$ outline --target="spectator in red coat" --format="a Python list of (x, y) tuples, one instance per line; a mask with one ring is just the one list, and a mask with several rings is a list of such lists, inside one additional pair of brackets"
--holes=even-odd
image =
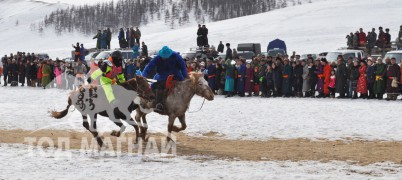
[(367, 41), (367, 37), (365, 33), (364, 33), (362, 28), (360, 28), (359, 38), (360, 44), (361, 47), (365, 47)]
[(248, 63), (246, 66), (246, 74), (245, 89), (247, 93), (248, 91), (248, 96), (250, 97), (252, 96), (252, 92), (254, 92), (254, 69), (250, 66), (252, 65)]

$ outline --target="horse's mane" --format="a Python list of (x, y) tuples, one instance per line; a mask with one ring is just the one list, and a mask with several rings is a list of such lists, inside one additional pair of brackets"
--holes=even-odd
[(117, 84), (120, 86), (121, 86), (127, 90), (135, 90), (131, 88), (134, 88), (132, 87), (136, 88), (137, 84), (136, 82), (138, 77), (134, 77), (134, 78), (128, 80), (122, 83)]
[(198, 82), (200, 78), (203, 78), (204, 74), (199, 72), (191, 72), (189, 75), (189, 79), (191, 80), (193, 87), (196, 87)]

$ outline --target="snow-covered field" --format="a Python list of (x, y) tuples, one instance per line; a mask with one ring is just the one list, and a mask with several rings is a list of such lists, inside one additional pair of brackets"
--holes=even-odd
[[(391, 30), (392, 40), (397, 35), (402, 19), (398, 14), (402, 9), (402, 0), (353, 0), (313, 0), (313, 3), (281, 9), (266, 13), (206, 24), (209, 29), (209, 40), (211, 44), (217, 46), (220, 41), (232, 43), (234, 48), (239, 43), (256, 42), (261, 43), (264, 51), (269, 41), (278, 38), (283, 39), (286, 43), (290, 52), (294, 50), (299, 53), (318, 53), (324, 51), (330, 51), (346, 45), (345, 35), (362, 27), (366, 32), (372, 28), (382, 26)], [(65, 6), (69, 1), (62, 0), (60, 4), (55, 0), (47, 0), (50, 4), (44, 4), (36, 1), (14, 0), (1, 1), (0, 15), (0, 54), (22, 51), (35, 52), (48, 52), (53, 58), (58, 57), (62, 58), (70, 56), (71, 44), (78, 42), (84, 43), (88, 47), (94, 47), (96, 42), (90, 37), (86, 37), (75, 33), (56, 36), (51, 29), (46, 29), (42, 36), (37, 32), (32, 32), (29, 27), (32, 22), (39, 21), (52, 10)], [(197, 25), (193, 24), (174, 30), (169, 29), (161, 20), (140, 28), (143, 35), (142, 40), (146, 42), (150, 50), (156, 50), (167, 44), (178, 51), (183, 52), (196, 45), (196, 37)], [(118, 42), (115, 34), (111, 47), (117, 47)], [(14, 7), (12, 11), (8, 10), (10, 6)], [(19, 26), (14, 25), (19, 19)]]
[[(385, 162), (361, 166), (348, 162), (333, 161), (327, 163), (312, 161), (291, 162), (287, 161), (267, 161), (257, 162), (226, 160), (217, 160), (209, 157), (181, 156), (166, 158), (151, 155), (139, 156), (132, 156), (125, 154), (119, 157), (109, 156), (84, 155), (74, 149), (56, 153), (50, 149), (36, 149), (29, 152), (30, 146), (22, 145), (0, 144), (0, 179), (110, 179), (140, 179), (182, 179), (191, 177), (195, 179), (368, 179), (376, 178), (399, 179), (402, 175), (402, 166)], [(215, 138), (257, 140), (306, 138), (311, 139), (347, 139), (351, 138), (369, 140), (402, 141), (400, 101), (392, 102), (372, 100), (276, 98), (265, 99), (259, 98), (224, 98), (218, 95), (213, 102), (206, 101), (201, 111), (186, 114), (188, 128), (183, 132), (188, 135), (197, 136), (207, 133), (219, 134)], [(210, 43), (216, 45), (219, 41), (230, 42), (235, 48), (237, 43), (250, 42), (262, 42), (263, 49), (270, 40), (277, 38), (285, 40), (289, 51), (295, 50), (299, 53), (316, 53), (335, 49), (345, 45), (345, 35), (362, 27), (367, 31), (373, 27), (383, 26), (390, 29), (394, 39), (402, 19), (397, 13), (402, 10), (402, 0), (313, 0), (312, 4), (286, 8), (266, 13), (207, 24)], [(74, 33), (57, 36), (49, 28), (42, 34), (30, 30), (30, 24), (42, 19), (48, 13), (58, 8), (66, 7), (70, 4), (96, 3), (95, 1), (59, 0), (30, 1), (26, 0), (0, 0), (0, 56), (16, 51), (41, 52), (49, 53), (53, 57), (69, 57), (72, 43), (80, 42), (89, 47), (95, 46), (95, 42), (89, 37)], [(79, 113), (71, 108), (68, 116), (60, 120), (53, 119), (49, 115), (48, 110), (63, 110), (67, 104), (68, 91), (63, 90), (22, 87), (0, 87), (0, 129), (22, 129), (26, 130), (55, 129), (86, 131), (82, 126), (82, 119)], [(185, 51), (194, 45), (196, 28), (195, 24), (172, 31), (160, 21), (141, 28), (144, 40), (152, 51), (158, 49), (163, 45), (168, 45), (179, 51)], [(151, 113), (148, 117), (149, 132), (166, 132), (167, 117)], [(118, 128), (106, 118), (98, 117), (98, 128), (105, 133)], [(202, 105), (202, 99), (195, 96), (188, 111), (195, 111)], [(118, 46), (115, 38), (112, 42), (113, 47)], [(134, 131), (128, 125), (126, 131)]]
[[(203, 133), (216, 132), (224, 138), (231, 139), (265, 140), (275, 138), (285, 139), (300, 138), (308, 138), (312, 139), (323, 138), (332, 140), (337, 139), (352, 138), (372, 140), (402, 140), (402, 123), (399, 119), (401, 113), (398, 109), (400, 101), (393, 102), (373, 100), (349, 100), (326, 99), (272, 98), (230, 98), (226, 99), (218, 95), (215, 100), (211, 102), (206, 101), (201, 111), (194, 113), (188, 113), (186, 118), (188, 127), (184, 132), (193, 135), (199, 135)], [(63, 110), (67, 104), (68, 91), (53, 89), (44, 90), (39, 88), (16, 87), (2, 87), (0, 95), (0, 118), (1, 116), (0, 129), (24, 129), (28, 130), (49, 129), (60, 129), (85, 130), (82, 126), (82, 119), (79, 112), (70, 107), (70, 113), (64, 119), (58, 120), (50, 118), (48, 110)], [(154, 113), (148, 116), (149, 131), (154, 132), (166, 132), (167, 118)], [(109, 120), (100, 116), (98, 120), (98, 126), (101, 131), (109, 131), (118, 127)], [(195, 97), (190, 106), (190, 111), (197, 111), (202, 103), (202, 98)], [(133, 131), (130, 126), (126, 131)], [(180, 124), (177, 119), (176, 124)]]
[(33, 148), (23, 145), (14, 145), (0, 144), (0, 161), (2, 165), (0, 167), (0, 179), (93, 179), (186, 179), (190, 177), (193, 179), (369, 179), (378, 178), (397, 179), (402, 176), (402, 166), (386, 162), (373, 164), (366, 166), (360, 166), (345, 162), (334, 161), (326, 163), (313, 161), (291, 162), (287, 161), (281, 162), (270, 161), (266, 162), (231, 161), (221, 160), (200, 160), (200, 157), (187, 157), (165, 158), (158, 156), (130, 156), (124, 155), (119, 157), (90, 155), (83, 154), (78, 151), (56, 151), (52, 149)]

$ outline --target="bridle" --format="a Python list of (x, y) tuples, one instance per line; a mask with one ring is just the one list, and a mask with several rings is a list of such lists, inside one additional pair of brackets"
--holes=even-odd
[(134, 91), (136, 91), (141, 98), (147, 99), (145, 95), (147, 91), (150, 91), (151, 90), (149, 86), (147, 86), (146, 90), (145, 90), (139, 86), (137, 78), (142, 78), (138, 76), (133, 79), (135, 79), (135, 83), (137, 88), (136, 89), (129, 83), (131, 87), (132, 87)]

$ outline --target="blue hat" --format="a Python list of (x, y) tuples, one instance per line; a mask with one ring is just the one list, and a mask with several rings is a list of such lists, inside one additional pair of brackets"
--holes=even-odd
[(168, 46), (164, 46), (158, 53), (158, 55), (164, 59), (166, 59), (170, 57), (173, 53), (173, 52)]

